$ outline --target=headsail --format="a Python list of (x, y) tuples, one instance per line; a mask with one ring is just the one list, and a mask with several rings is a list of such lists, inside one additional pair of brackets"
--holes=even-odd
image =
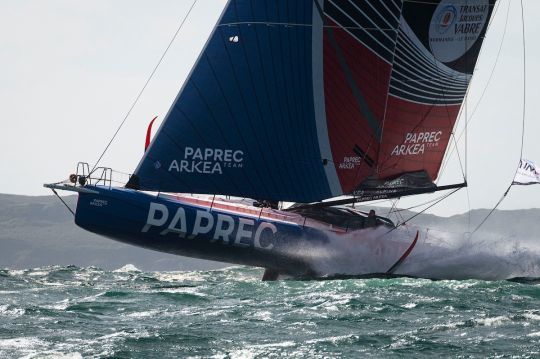
[(311, 202), (364, 190), (373, 183), (421, 172), (427, 187), (436, 178), (478, 55), (495, 0), (296, 0), (230, 0), (202, 54), (137, 169), (131, 185), (142, 189), (194, 193), (214, 193), (262, 199)]
[(454, 0), (430, 1), (405, 1), (400, 25), (384, 127), (384, 138), (379, 155), (379, 177), (384, 178), (418, 170), (424, 170), (432, 180), (436, 179), (454, 126), (470, 81), (489, 21), (495, 0)]

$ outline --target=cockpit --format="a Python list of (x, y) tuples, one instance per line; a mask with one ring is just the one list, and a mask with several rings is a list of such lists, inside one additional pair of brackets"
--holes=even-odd
[[(347, 207), (319, 207), (305, 208), (291, 209), (290, 211), (301, 215), (308, 218), (340, 227), (353, 230), (374, 227), (368, 220), (368, 213)], [(375, 216), (375, 227), (383, 225), (387, 227), (394, 228), (395, 226), (393, 222), (387, 218), (379, 216)]]

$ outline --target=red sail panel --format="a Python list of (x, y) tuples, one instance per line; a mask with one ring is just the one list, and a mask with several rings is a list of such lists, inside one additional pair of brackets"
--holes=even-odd
[(378, 159), (378, 178), (387, 179), (411, 172), (425, 172), (433, 182), (437, 177), (477, 60), (494, 4), (494, 0), (475, 0), (435, 1), (422, 0), (404, 4), (395, 49), (387, 110), (384, 122), (383, 138)]
[(386, 120), (384, 128), (384, 140), (380, 150), (379, 164), (379, 178), (390, 178), (405, 173), (425, 170), (432, 180), (436, 180), (457, 117), (460, 109), (460, 105), (436, 106), (416, 103), (393, 97), (389, 97)]
[(373, 174), (376, 168), (376, 161), (379, 150), (384, 112), (391, 72), (391, 65), (364, 45), (354, 36), (330, 21), (331, 28), (327, 27), (324, 34), (324, 81), (325, 101), (329, 140), (331, 145), (334, 163), (344, 193), (351, 193), (363, 179)]

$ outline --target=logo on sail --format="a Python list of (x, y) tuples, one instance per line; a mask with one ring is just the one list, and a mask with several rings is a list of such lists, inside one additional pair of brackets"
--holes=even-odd
[(423, 155), (427, 148), (431, 148), (438, 147), (443, 134), (443, 131), (434, 131), (430, 132), (411, 132), (406, 134), (403, 143), (395, 146), (390, 156), (422, 155)]
[(444, 63), (452, 62), (463, 56), (476, 42), (479, 38), (484, 28), (489, 16), (489, 0), (472, 0), (457, 2), (454, 0), (443, 0), (434, 12), (429, 31), (429, 39), (431, 51), (438, 60)]
[(445, 34), (451, 27), (454, 23), (457, 18), (457, 9), (452, 4), (448, 6), (444, 7), (442, 11), (437, 15), (438, 19), (438, 34)]
[(184, 152), (184, 158), (179, 160), (176, 159), (172, 160), (168, 168), (168, 172), (198, 173), (201, 174), (215, 174), (222, 175), (224, 168), (243, 168), (244, 152), (240, 150), (209, 148), (201, 148), (185, 147)]

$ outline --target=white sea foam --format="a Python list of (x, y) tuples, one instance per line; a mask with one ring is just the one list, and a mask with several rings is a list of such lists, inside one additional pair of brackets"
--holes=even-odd
[(197, 288), (189, 287), (180, 287), (178, 288), (161, 288), (152, 290), (149, 292), (156, 293), (161, 293), (182, 294), (188, 294), (199, 297), (203, 298), (208, 296), (207, 294), (200, 292)]
[[(244, 359), (248, 359), (260, 357), (268, 357), (270, 352), (277, 351), (272, 354), (277, 354), (284, 348), (289, 348), (293, 347), (298, 344), (290, 340), (281, 342), (261, 344), (252, 345), (242, 349), (234, 350), (229, 353), (225, 354), (218, 354), (211, 357), (214, 358), (223, 358)], [(276, 356), (283, 356), (281, 355), (273, 355)]]
[[(471, 238), (462, 234), (450, 233), (432, 230), (423, 230), (410, 226), (403, 226), (389, 233), (387, 228), (361, 230), (345, 234), (332, 234), (327, 242), (293, 249), (290, 253), (308, 260), (319, 275), (333, 275), (338, 274), (357, 275), (379, 273), (385, 273), (397, 262), (410, 246), (419, 229), (419, 238), (415, 247), (394, 274), (439, 279), (473, 279), (498, 280), (519, 277), (540, 278), (540, 243), (532, 239), (503, 239), (492, 233), (478, 233)], [(474, 286), (471, 282), (463, 286)]]
[(6, 316), (9, 317), (19, 317), (25, 314), (25, 310), (21, 308), (14, 308), (9, 305), (0, 305), (0, 315)]
[(259, 311), (253, 314), (253, 318), (259, 319), (259, 320), (267, 322), (271, 321), (275, 321), (275, 319), (273, 317), (273, 313), (269, 311), (263, 310), (261, 311)]
[(321, 274), (354, 274), (386, 273), (406, 250), (414, 238), (416, 231), (407, 229), (396, 230), (389, 233), (387, 228), (380, 227), (375, 229), (360, 230), (344, 234), (335, 234), (330, 236), (328, 242), (320, 242), (314, 245), (312, 241), (307, 241), (310, 245), (293, 249), (294, 254), (310, 261), (315, 271)]
[(25, 274), (25, 270), (10, 270), (8, 271), (9, 275), (14, 276), (20, 276)]
[(459, 322), (453, 322), (442, 324), (436, 324), (430, 327), (434, 330), (444, 330), (455, 329), (459, 327), (457, 326), (461, 326), (465, 324), (465, 322), (461, 321), (457, 321)]
[(150, 311), (146, 311), (131, 313), (127, 314), (126, 317), (136, 318), (140, 318), (155, 317), (163, 313), (163, 311), (157, 310), (148, 310)]
[(154, 273), (155, 278), (159, 280), (165, 282), (175, 282), (175, 283), (187, 281), (194, 281), (198, 282), (207, 280), (203, 273), (195, 271), (190, 272), (158, 272)]
[(407, 303), (401, 306), (406, 309), (411, 309), (416, 307), (418, 305), (415, 303)]
[(498, 316), (496, 317), (476, 319), (474, 321), (480, 325), (489, 326), (498, 326), (505, 322), (510, 320), (511, 319), (506, 316)]
[(28, 273), (28, 276), (35, 277), (45, 276), (49, 274), (51, 272), (45, 271), (34, 271), (36, 272), (32, 272)]
[(135, 265), (131, 264), (127, 264), (122, 267), (115, 270), (112, 272), (119, 273), (126, 273), (137, 272), (141, 272)]
[(30, 351), (38, 347), (43, 347), (47, 345), (47, 343), (37, 338), (33, 337), (18, 337), (20, 338), (0, 339), (0, 349), (22, 349)]
[(48, 351), (46, 352), (38, 353), (34, 354), (30, 354), (26, 356), (21, 357), (20, 359), (74, 359), (81, 359), (83, 358), (82, 354), (78, 352), (68, 353), (64, 353), (53, 351)]
[(130, 332), (124, 331), (120, 331), (104, 335), (99, 337), (95, 340), (89, 341), (89, 343), (102, 343), (103, 341), (108, 342), (115, 342), (119, 340), (121, 341), (127, 338), (133, 338), (137, 339), (141, 338), (150, 337), (150, 333), (144, 329), (139, 331)]
[(335, 344), (352, 339), (356, 337), (354, 334), (346, 334), (348, 335), (334, 336), (326, 337), (307, 340), (306, 341), (307, 344), (314, 344), (324, 342), (329, 342)]
[(531, 312), (527, 312), (524, 314), (525, 318), (526, 318), (533, 321), (540, 321), (540, 315)]
[(292, 347), (296, 345), (296, 343), (292, 341), (285, 341), (283, 342), (278, 342), (274, 343), (262, 344), (253, 345), (252, 347), (257, 348), (265, 348), (282, 347), (280, 348), (288, 347)]
[(67, 297), (66, 299), (59, 301), (53, 304), (47, 305), (42, 306), (47, 309), (62, 310), (66, 310), (70, 305), (70, 301)]

